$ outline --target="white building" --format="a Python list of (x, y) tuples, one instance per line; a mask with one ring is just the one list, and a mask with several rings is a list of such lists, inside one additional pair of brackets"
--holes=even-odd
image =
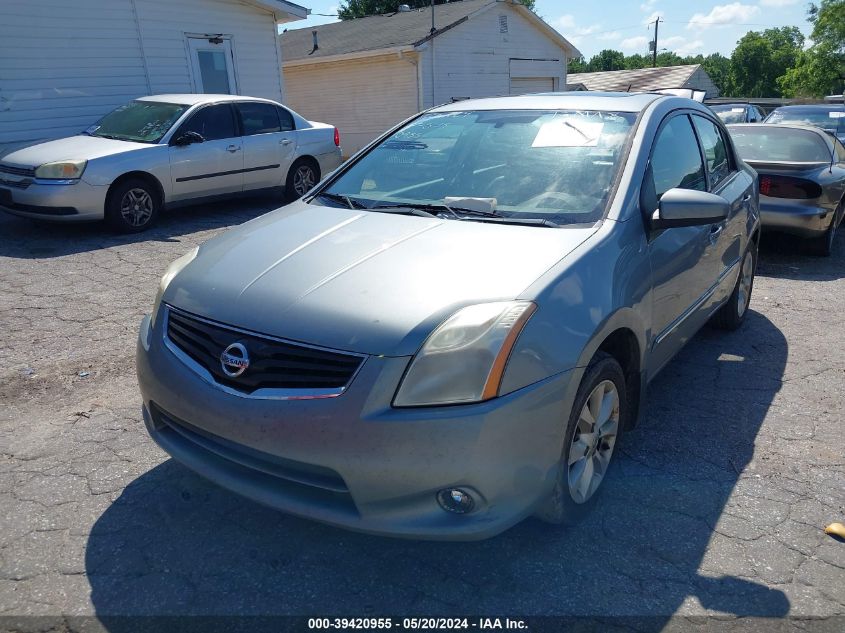
[(283, 65), (287, 104), (309, 119), (329, 122), (340, 129), (344, 154), (349, 155), (393, 125), (427, 107), (458, 99), (561, 90), (565, 90), (567, 60), (581, 55), (574, 46), (534, 13), (513, 0), (466, 0), (434, 6), (434, 33), (430, 8), (349, 20), (316, 27), (286, 31), (282, 36)]
[(282, 100), (281, 55), (276, 25), (306, 18), (309, 10), (285, 0), (51, 0), (0, 0), (0, 150), (40, 140), (75, 134), (117, 106), (139, 96), (166, 93), (232, 93)]

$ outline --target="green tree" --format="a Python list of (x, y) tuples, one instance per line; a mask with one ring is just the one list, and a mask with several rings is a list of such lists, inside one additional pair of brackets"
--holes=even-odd
[(733, 96), (735, 93), (732, 82), (731, 73), (731, 60), (718, 53), (714, 53), (704, 58), (700, 63), (703, 69), (708, 75), (719, 90), (720, 96)]
[(776, 80), (797, 62), (803, 47), (804, 37), (796, 27), (780, 27), (766, 30), (762, 32), (750, 31), (740, 39), (731, 56), (731, 70), (730, 77), (733, 90), (737, 96), (754, 97), (776, 97), (782, 94)]
[(585, 61), (583, 57), (580, 57), (575, 59), (570, 60), (568, 64), (568, 72), (573, 73), (581, 73), (589, 71), (589, 66), (587, 61)]
[(622, 52), (610, 49), (604, 49), (592, 57), (588, 63), (589, 71), (594, 72), (603, 71), (620, 70), (625, 68), (625, 57)]
[(624, 60), (624, 67), (627, 69), (639, 69), (649, 67), (651, 66), (651, 59), (639, 53), (636, 53), (629, 56), (626, 56)]
[(808, 20), (813, 26), (811, 37), (814, 43), (809, 50), (801, 52), (795, 64), (776, 80), (784, 95), (789, 96), (798, 96), (819, 97), (832, 93), (842, 93), (845, 82), (845, 0), (822, 0), (819, 5), (812, 4), (809, 10)]
[[(340, 3), (338, 11), (338, 17), (343, 20), (351, 19), (381, 14), (395, 13), (400, 5), (407, 4), (412, 10), (431, 6), (431, 0), (345, 0)], [(534, 11), (535, 0), (518, 0), (530, 9)], [(434, 0), (435, 5), (444, 4), (450, 0)]]

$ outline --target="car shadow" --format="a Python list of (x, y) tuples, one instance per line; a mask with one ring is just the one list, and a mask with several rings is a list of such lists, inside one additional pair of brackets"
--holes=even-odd
[(61, 223), (33, 220), (0, 213), (0, 256), (28, 259), (50, 258), (91, 251), (127, 244), (150, 241), (177, 241), (189, 234), (237, 225), (285, 205), (282, 194), (259, 194), (192, 205), (164, 211), (155, 226), (144, 232), (133, 234), (117, 234), (103, 222)]
[(760, 253), (757, 274), (762, 276), (803, 281), (833, 281), (845, 277), (845, 268), (842, 264), (845, 259), (845, 222), (837, 231), (834, 241), (832, 254), (828, 258), (808, 254), (805, 240), (787, 234), (772, 232), (764, 232), (760, 245)]
[(650, 386), (648, 407), (638, 428), (623, 438), (615, 469), (609, 475), (597, 508), (580, 526), (565, 529), (530, 519), (491, 540), (467, 543), (404, 541), (358, 534), (291, 517), (245, 500), (204, 480), (170, 459), (135, 480), (95, 523), (87, 543), (86, 570), (96, 613), (105, 627), (114, 632), (137, 630), (138, 622), (130, 616), (223, 615), (293, 615), (346, 616), (495, 614), (619, 618), (620, 625), (636, 618), (638, 630), (660, 630), (681, 607), (697, 603), (707, 609), (740, 616), (782, 617), (790, 610), (786, 594), (752, 579), (753, 571), (740, 568), (727, 575), (717, 559), (732, 551), (723, 541), (714, 554), (710, 543), (754, 525), (753, 509), (729, 505), (736, 484), (756, 481), (748, 471), (756, 436), (781, 385), (788, 345), (782, 333), (765, 317), (752, 310), (740, 331), (727, 333), (705, 328)]

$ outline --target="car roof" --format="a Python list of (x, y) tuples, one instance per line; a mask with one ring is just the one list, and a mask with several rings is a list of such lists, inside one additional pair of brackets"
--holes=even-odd
[(795, 112), (806, 111), (835, 111), (843, 108), (843, 104), (807, 104), (803, 105), (799, 105), (781, 106), (772, 111), (782, 111), (782, 110)]
[(738, 102), (735, 103), (727, 103), (709, 104), (705, 104), (709, 107), (715, 109), (715, 108), (738, 107), (748, 107), (752, 105), (748, 103)]
[(240, 95), (218, 94), (158, 94), (138, 98), (137, 101), (146, 101), (176, 104), (193, 106), (198, 104), (243, 101), (248, 101), (277, 103), (271, 100)]
[(660, 99), (674, 99), (685, 104), (697, 103), (689, 99), (652, 93), (599, 92), (573, 91), (572, 92), (542, 93), (514, 96), (462, 100), (432, 108), (436, 112), (453, 112), (471, 110), (543, 110), (566, 109), (629, 112), (635, 113), (641, 111), (654, 102)]

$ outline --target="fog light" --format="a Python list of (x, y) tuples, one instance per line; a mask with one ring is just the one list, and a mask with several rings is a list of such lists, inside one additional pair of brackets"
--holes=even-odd
[(437, 492), (437, 498), (438, 502), (443, 509), (449, 512), (460, 514), (469, 513), (474, 507), (474, 500), (468, 493), (460, 489), (445, 489)]

